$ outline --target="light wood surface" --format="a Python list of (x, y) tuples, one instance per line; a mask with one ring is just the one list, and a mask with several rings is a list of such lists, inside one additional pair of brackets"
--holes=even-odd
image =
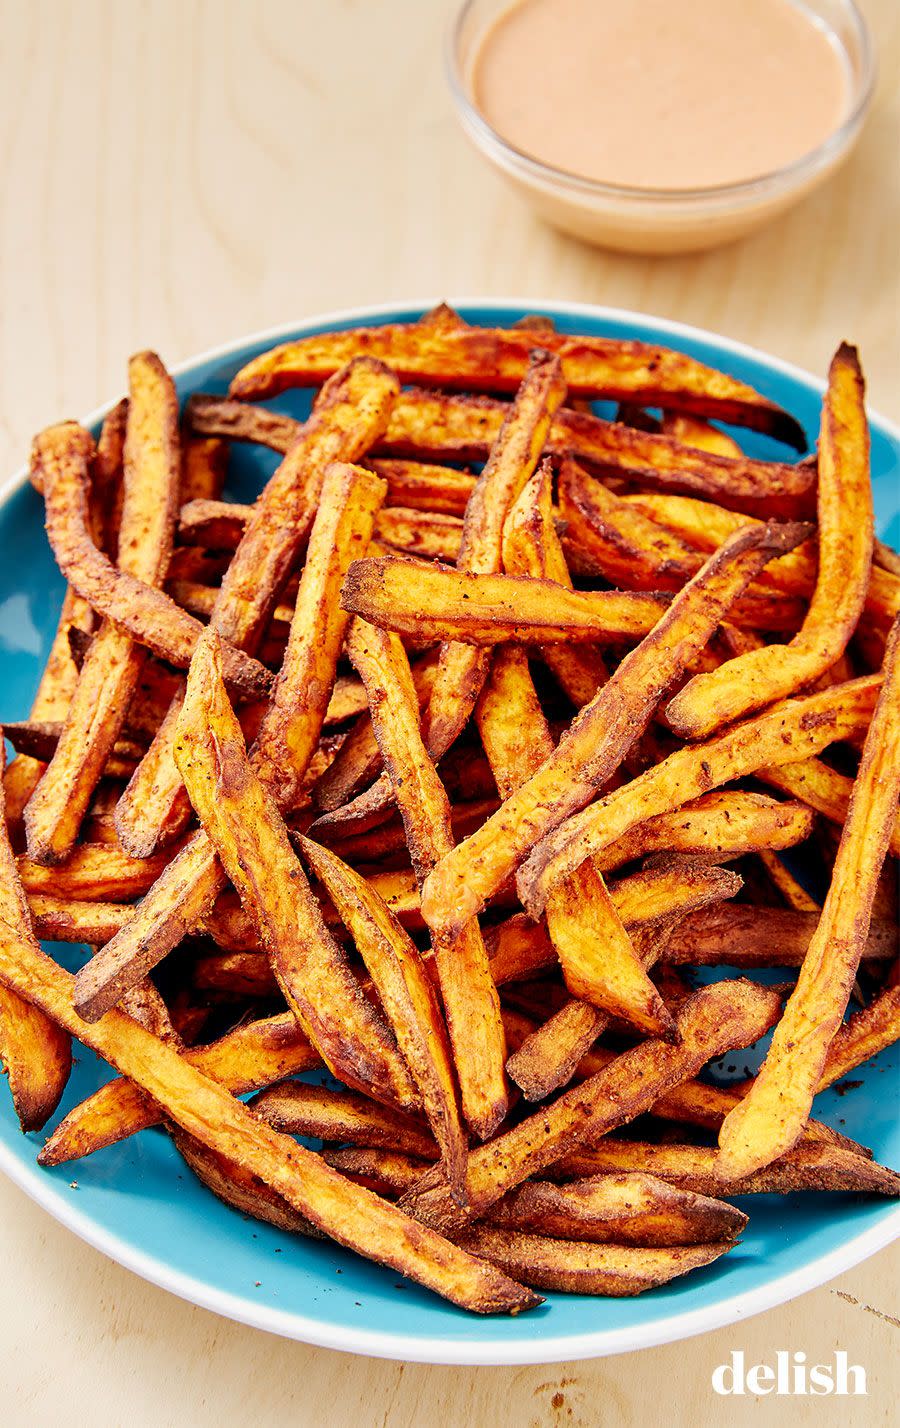
[[(81, 413), (121, 391), (128, 352), (154, 345), (171, 364), (233, 336), (335, 307), (397, 299), (477, 294), (602, 302), (677, 318), (736, 337), (821, 373), (841, 337), (860, 343), (874, 407), (900, 419), (900, 269), (897, 240), (900, 224), (900, 7), (895, 0), (864, 0), (880, 51), (881, 84), (869, 124), (852, 162), (832, 183), (774, 226), (730, 249), (676, 260), (629, 259), (591, 250), (540, 226), (473, 153), (457, 128), (440, 68), (447, 6), (434, 0), (79, 0), (0, 0), (0, 472), (22, 463), (31, 433), (50, 420)], [(0, 1421), (8, 1428), (86, 1419), (97, 1425), (456, 1425), (805, 1423), (890, 1423), (897, 1399), (897, 1247), (785, 1307), (687, 1343), (602, 1361), (517, 1369), (446, 1369), (378, 1363), (287, 1343), (227, 1322), (146, 1285), (77, 1241), (4, 1180), (0, 1182)], [(710, 1389), (710, 1372), (739, 1347), (749, 1363), (801, 1348), (812, 1362), (843, 1348), (869, 1373), (867, 1401), (718, 1399)]]

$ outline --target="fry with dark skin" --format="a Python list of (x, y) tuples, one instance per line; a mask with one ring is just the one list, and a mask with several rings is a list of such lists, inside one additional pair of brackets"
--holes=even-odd
[[(162, 592), (115, 568), (94, 543), (89, 528), (87, 498), (90, 465), (95, 449), (90, 435), (75, 423), (68, 422), (47, 429), (35, 439), (32, 450), (32, 475), (45, 497), (47, 534), (58, 564), (70, 585), (98, 612), (169, 663), (186, 669), (203, 626)], [(257, 661), (226, 643), (222, 653), (226, 680), (237, 692), (250, 698), (263, 698), (272, 686), (272, 675)]]
[(874, 899), (900, 795), (900, 616), (888, 640), (881, 691), (868, 733), (821, 918), (766, 1059), (748, 1094), (723, 1123), (719, 1140), (721, 1166), (726, 1177), (741, 1178), (770, 1163), (791, 1148), (803, 1130), (831, 1043), (841, 1024), (869, 929)]
[(371, 885), (332, 853), (308, 839), (302, 839), (302, 851), (307, 862), (327, 890), (364, 961), (421, 1096), (423, 1108), (442, 1153), (450, 1182), (462, 1193), (467, 1143), (460, 1121), (452, 1056), (444, 1022), (432, 982), (414, 943)]
[(626, 789), (613, 791), (572, 817), (536, 844), (520, 869), (517, 882), (524, 906), (534, 917), (540, 913), (550, 889), (589, 856), (593, 856), (646, 819), (670, 812), (711, 789), (777, 760), (788, 762), (814, 755), (832, 743), (867, 727), (880, 682), (880, 676), (868, 676), (835, 688), (785, 702), (705, 742), (680, 749), (630, 783)]
[[(678, 964), (715, 966), (724, 963), (745, 968), (768, 966), (800, 966), (807, 954), (819, 920), (819, 911), (798, 911), (787, 908), (735, 904), (708, 908), (693, 914), (672, 934), (663, 954), (663, 961)], [(896, 955), (898, 948), (898, 929), (885, 919), (871, 922), (862, 956), (886, 962)]]
[(437, 1159), (437, 1145), (427, 1129), (412, 1116), (388, 1107), (375, 1104), (366, 1096), (344, 1090), (335, 1090), (300, 1081), (289, 1080), (263, 1090), (248, 1103), (259, 1117), (277, 1129), (296, 1135), (329, 1141), (390, 1148), (431, 1161)]
[[(571, 590), (572, 581), (554, 521), (552, 501), (552, 475), (549, 462), (544, 461), (525, 485), (505, 521), (503, 535), (503, 567), (506, 574), (551, 580)], [(591, 700), (609, 675), (599, 651), (588, 647), (571, 648), (548, 645), (541, 648), (542, 659), (577, 709)]]
[(281, 990), (303, 1029), (335, 1076), (380, 1101), (406, 1107), (418, 1105), (418, 1096), (384, 1022), (362, 994), (340, 948), (326, 928), (318, 904), (294, 854), (274, 800), (250, 764), (239, 725), (221, 682), (218, 636), (211, 629), (205, 633), (192, 662), (175, 745), (176, 759), (198, 817), (257, 929)]
[[(326, 476), (320, 506), (312, 532), (284, 659), (271, 702), (259, 727), (252, 757), (257, 770), (272, 770), (277, 795), (294, 798), (313, 759), (330, 697), (348, 620), (335, 596), (359, 544), (369, 545), (374, 514), (383, 495), (383, 484), (368, 471), (335, 462)], [(135, 912), (134, 919), (80, 972), (77, 981), (79, 1014), (95, 1018), (116, 1002), (118, 996), (154, 966), (207, 916), (227, 879), (203, 830), (196, 833), (168, 866)]]
[[(63, 861), (73, 847), (94, 790), (121, 729), (146, 656), (146, 650), (108, 620), (103, 623), (85, 658), (53, 758), (24, 812), (29, 854), (35, 861), (50, 864)], [(180, 466), (177, 402), (174, 386), (160, 360), (152, 353), (139, 353), (129, 363), (129, 401), (124, 456), (124, 493), (118, 537), (118, 568), (152, 587), (163, 584), (172, 545)]]
[[(271, 396), (290, 387), (315, 384), (362, 351), (388, 362), (404, 382), (419, 380), (439, 386), (514, 392), (525, 376), (536, 335), (526, 330), (471, 327), (461, 321), (438, 332), (413, 323), (328, 333), (287, 343), (252, 360), (232, 379), (230, 395), (246, 401)], [(775, 435), (802, 450), (806, 440), (793, 418), (745, 384), (674, 351), (637, 342), (570, 335), (544, 329), (538, 335), (540, 344), (559, 356), (565, 380), (573, 396), (605, 397), (717, 418)]]
[[(449, 800), (425, 748), (419, 723), (418, 707), (406, 655), (398, 637), (357, 621), (352, 626), (348, 642), (349, 656), (367, 687), (374, 730), (405, 827), (413, 866), (420, 884), (430, 868), (453, 846)], [(505, 1047), (497, 994), (478, 924), (474, 919), (463, 924), (453, 938), (433, 933), (432, 942), (465, 1118), (476, 1135), (487, 1140), (507, 1112), (507, 1095), (504, 1073)]]
[(646, 726), (658, 702), (696, 652), (702, 649), (728, 607), (771, 556), (794, 545), (804, 534), (803, 527), (771, 527), (763, 539), (758, 532), (741, 532), (722, 548), (674, 599), (649, 636), (621, 661), (615, 673), (577, 717), (555, 751), (483, 827), (442, 860), (423, 886), (423, 915), (448, 928), (479, 911), (534, 844), (586, 803), (611, 775)]
[[(365, 454), (386, 423), (398, 387), (395, 377), (381, 365), (361, 358), (333, 378), (318, 396), (313, 412), (255, 503), (240, 542), (224, 576), (210, 616), (210, 624), (222, 638), (243, 649), (256, 650), (290, 568), (310, 534), (329, 462), (352, 461)], [(116, 811), (117, 825), (124, 846), (133, 852), (147, 854), (162, 837), (168, 840), (186, 827), (191, 812), (174, 763), (172, 746), (180, 701), (176, 696), (156, 735), (146, 762), (131, 781)], [(364, 553), (369, 540), (359, 545), (356, 554)]]
[(181, 1128), (211, 1149), (254, 1172), (320, 1230), (346, 1246), (406, 1274), (461, 1306), (479, 1312), (518, 1312), (540, 1301), (491, 1266), (468, 1255), (421, 1225), (414, 1225), (400, 1210), (343, 1178), (314, 1153), (259, 1121), (223, 1087), (198, 1070), (175, 1050), (114, 1008), (96, 1025), (83, 1022), (73, 1009), (73, 979), (30, 941), (15, 951), (0, 942), (0, 984), (26, 997), (33, 1005), (139, 1085)]
[(703, 737), (745, 714), (793, 693), (826, 672), (843, 653), (862, 612), (869, 583), (874, 535), (872, 495), (869, 471), (869, 437), (865, 411), (863, 381), (856, 350), (843, 345), (832, 361), (824, 404), (818, 456), (818, 574), (809, 609), (800, 631), (788, 645), (772, 646), (739, 656), (716, 670), (696, 675), (666, 707), (666, 720), (677, 733), (688, 738)]

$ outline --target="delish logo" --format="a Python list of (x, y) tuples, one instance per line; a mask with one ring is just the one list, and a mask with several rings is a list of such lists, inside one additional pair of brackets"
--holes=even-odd
[(745, 1367), (744, 1351), (732, 1351), (730, 1363), (717, 1366), (711, 1376), (712, 1387), (717, 1394), (725, 1396), (751, 1394), (755, 1395), (804, 1396), (867, 1396), (865, 1369), (857, 1365), (849, 1366), (847, 1352), (839, 1350), (835, 1352), (833, 1364), (814, 1364), (807, 1367), (805, 1352), (775, 1351), (775, 1368), (762, 1362)]

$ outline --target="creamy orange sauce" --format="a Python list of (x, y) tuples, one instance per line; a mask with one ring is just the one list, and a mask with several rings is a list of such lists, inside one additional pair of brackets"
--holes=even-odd
[(493, 128), (517, 149), (565, 171), (607, 183), (645, 188), (682, 189), (726, 184), (758, 177), (802, 157), (825, 139), (845, 115), (849, 96), (848, 74), (835, 43), (801, 6), (789, 0), (523, 0), (501, 15), (484, 39), (472, 71), (475, 104)]

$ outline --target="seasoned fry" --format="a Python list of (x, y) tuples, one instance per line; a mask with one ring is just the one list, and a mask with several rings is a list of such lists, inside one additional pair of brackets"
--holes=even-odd
[[(61, 570), (73, 588), (99, 613), (168, 662), (186, 669), (203, 626), (162, 592), (115, 568), (91, 539), (87, 510), (89, 469), (94, 447), (88, 432), (71, 421), (47, 429), (36, 438), (32, 450), (32, 471), (45, 497), (47, 534)], [(228, 684), (251, 699), (267, 695), (273, 681), (269, 672), (254, 659), (227, 643), (223, 648), (223, 667)]]
[(686, 1191), (711, 1196), (808, 1191), (832, 1191), (900, 1195), (900, 1175), (844, 1147), (822, 1141), (802, 1140), (782, 1157), (741, 1179), (730, 1179), (724, 1174), (717, 1152), (714, 1147), (676, 1144), (650, 1145), (640, 1142), (606, 1137), (594, 1147), (560, 1159), (552, 1170), (563, 1179), (614, 1173), (646, 1172)]
[[(291, 342), (261, 355), (246, 365), (231, 382), (230, 395), (246, 401), (271, 396), (290, 387), (316, 384), (361, 351), (390, 363), (403, 381), (420, 380), (437, 386), (514, 392), (526, 374), (536, 336), (526, 330), (473, 328), (459, 321), (456, 326), (437, 331), (417, 324), (401, 324), (328, 333)], [(572, 396), (605, 397), (707, 416), (770, 433), (803, 451), (806, 439), (792, 417), (745, 385), (680, 353), (646, 344), (564, 334), (543, 329), (538, 335), (541, 345), (557, 355)]]
[(134, 909), (130, 904), (67, 899), (40, 893), (29, 893), (28, 905), (35, 936), (45, 940), (102, 945), (118, 932), (133, 914)]
[[(184, 1059), (236, 1095), (258, 1090), (293, 1074), (321, 1068), (321, 1058), (301, 1031), (292, 1012), (288, 1012), (237, 1027), (212, 1044), (185, 1050)], [(72, 1110), (50, 1136), (39, 1154), (39, 1163), (49, 1166), (84, 1156), (160, 1122), (160, 1108), (133, 1082), (120, 1077), (107, 1083)]]
[[(423, 744), (418, 715), (418, 706), (407, 659), (398, 637), (356, 620), (350, 629), (349, 654), (368, 690), (373, 727), (405, 827), (413, 865), (419, 884), (436, 862), (453, 847), (449, 800)], [(432, 942), (465, 1118), (476, 1135), (487, 1140), (507, 1112), (507, 1097), (504, 1073), (505, 1049), (499, 1002), (477, 920), (464, 923), (452, 938), (432, 931)]]
[(204, 829), (256, 926), (285, 999), (333, 1074), (388, 1105), (416, 1106), (419, 1099), (386, 1025), (363, 996), (341, 950), (325, 926), (318, 905), (293, 852), (275, 802), (249, 763), (240, 729), (221, 682), (218, 636), (211, 629), (203, 636), (191, 667), (175, 748), (179, 768)]
[[(572, 993), (602, 1011), (622, 1017), (649, 1035), (666, 1035), (672, 1032), (673, 1022), (633, 946), (597, 867), (587, 862), (564, 886), (553, 891), (547, 910), (548, 932), (557, 951), (567, 986)], [(489, 679), (475, 712), (478, 728), (502, 798), (509, 798), (553, 754), (553, 741), (533, 685), (524, 651), (507, 645), (496, 652)], [(592, 1021), (591, 1008), (584, 1008), (583, 1019)]]
[[(53, 756), (24, 813), (29, 855), (37, 862), (51, 864), (63, 861), (71, 851), (94, 790), (121, 729), (146, 656), (146, 650), (108, 620), (103, 623), (88, 652)], [(177, 399), (174, 386), (158, 357), (152, 353), (139, 353), (129, 363), (129, 401), (124, 456), (124, 493), (118, 537), (118, 569), (151, 586), (163, 584), (171, 548), (178, 492), (179, 466)]]
[[(221, 637), (241, 648), (256, 648), (293, 561), (309, 536), (330, 462), (351, 461), (365, 454), (385, 424), (398, 388), (395, 377), (379, 364), (361, 358), (331, 379), (318, 397), (312, 414), (258, 499), (217, 594), (209, 622)], [(136, 773), (117, 809), (117, 825), (122, 842), (132, 853), (147, 853), (161, 838), (171, 838), (186, 827), (191, 812), (172, 756), (180, 699), (176, 696), (154, 740), (145, 768)], [(355, 554), (365, 552), (372, 529), (369, 521), (365, 540), (356, 545)], [(384, 494), (382, 483), (371, 479), (371, 489)]]
[(814, 822), (810, 809), (797, 802), (780, 803), (763, 795), (741, 790), (723, 790), (702, 795), (674, 811), (646, 819), (598, 853), (599, 864), (604, 873), (636, 858), (659, 852), (711, 857), (720, 860), (735, 858), (764, 849), (785, 849), (802, 842), (811, 834)]
[(725, 545), (675, 598), (649, 636), (622, 660), (613, 676), (581, 712), (552, 755), (479, 831), (447, 856), (423, 885), (422, 907), (425, 918), (448, 928), (479, 910), (538, 839), (584, 805), (614, 771), (645, 726), (661, 697), (690, 659), (704, 645), (727, 608), (771, 555), (794, 545), (803, 534), (802, 527), (770, 527), (764, 537), (755, 531), (742, 532)]
[(841, 1024), (869, 928), (872, 906), (900, 795), (900, 617), (889, 638), (881, 691), (865, 743), (864, 750), (822, 915), (800, 971), (797, 984), (774, 1035), (772, 1045), (752, 1088), (723, 1124), (719, 1142), (723, 1173), (734, 1178), (745, 1176), (784, 1154), (795, 1142), (805, 1125), (830, 1045)]
[[(812, 758), (784, 765), (766, 765), (755, 771), (755, 777), (797, 798), (835, 823), (843, 825), (846, 819), (854, 781), (818, 759)], [(900, 857), (900, 811), (897, 812), (889, 840), (889, 851), (896, 857)]]
[(682, 1191), (652, 1176), (637, 1173), (617, 1175), (603, 1175), (559, 1185), (544, 1181), (527, 1182), (495, 1205), (488, 1216), (490, 1224), (527, 1233), (539, 1233), (561, 1239), (650, 1247), (702, 1244), (736, 1239), (748, 1222), (747, 1216), (733, 1205), (688, 1191)]
[(258, 1175), (316, 1227), (345, 1246), (398, 1270), (462, 1306), (480, 1312), (517, 1312), (539, 1301), (487, 1263), (469, 1256), (423, 1226), (415, 1226), (400, 1210), (341, 1177), (314, 1153), (259, 1121), (225, 1089), (193, 1066), (174, 1049), (113, 1008), (97, 1025), (82, 1022), (72, 1007), (73, 979), (31, 942), (14, 950), (0, 943), (0, 984), (25, 996), (45, 1014), (111, 1063), (121, 1073), (136, 1081), (182, 1129), (218, 1153)]
[(308, 1219), (293, 1209), (287, 1201), (250, 1170), (239, 1163), (228, 1159), (174, 1127), (171, 1132), (174, 1144), (188, 1166), (207, 1188), (219, 1198), (241, 1213), (271, 1224), (280, 1229), (318, 1239), (325, 1238)]
[(795, 911), (819, 914), (821, 910), (821, 906), (806, 890), (793, 875), (782, 860), (775, 853), (768, 850), (760, 850), (758, 856), (771, 882), (787, 906)]
[[(23, 1132), (39, 1130), (56, 1108), (67, 1084), (72, 1062), (70, 1036), (41, 1010), (14, 989), (3, 983), (0, 987), (0, 1060), (7, 1077), (15, 1110)], [(5, 748), (0, 738), (0, 955), (16, 960), (22, 945), (33, 938), (27, 901), (16, 873), (15, 859), (10, 846), (6, 819), (5, 792), (2, 776), (5, 770)]]
[(547, 580), (525, 579), (516, 576), (472, 574), (435, 563), (428, 565), (409, 559), (388, 556), (358, 560), (349, 570), (341, 596), (344, 608), (379, 626), (409, 636), (431, 640), (449, 639), (471, 645), (491, 645), (506, 641), (544, 643), (573, 641), (610, 643), (639, 639), (653, 629), (665, 612), (667, 602), (664, 596), (607, 591), (574, 592)]
[(642, 1248), (555, 1239), (482, 1225), (468, 1229), (457, 1241), (474, 1252), (482, 1254), (525, 1283), (556, 1292), (624, 1297), (635, 1295), (669, 1282), (673, 1278), (714, 1261), (734, 1247), (734, 1241), (659, 1248)]
[[(379, 480), (366, 471), (334, 462), (324, 480), (320, 508), (313, 527), (285, 655), (272, 700), (259, 727), (253, 753), (254, 766), (264, 777), (273, 776), (276, 796), (294, 798), (314, 757), (348, 620), (335, 597), (348, 566), (359, 545), (368, 546), (374, 512), (384, 491)], [(102, 1014), (128, 986), (139, 980), (209, 913), (226, 880), (206, 833), (199, 831), (169, 865), (130, 923), (78, 974), (78, 1013), (91, 1018)]]
[(333, 854), (308, 839), (301, 840), (304, 857), (327, 890), (363, 958), (422, 1099), (422, 1105), (445, 1162), (450, 1183), (462, 1193), (467, 1143), (460, 1123), (452, 1058), (443, 1019), (432, 983), (415, 945), (373, 887)]
[(691, 996), (679, 1010), (677, 1021), (679, 1040), (676, 1046), (653, 1038), (622, 1054), (588, 1080), (562, 1094), (556, 1101), (469, 1155), (467, 1171), (467, 1201), (465, 1213), (452, 1199), (438, 1171), (430, 1172), (404, 1198), (403, 1204), (426, 1223), (461, 1229), (467, 1218), (477, 1217), (504, 1194), (541, 1169), (585, 1143), (590, 1144), (649, 1109), (665, 1091), (694, 1076), (710, 1058), (755, 1041), (777, 1018), (781, 1003), (776, 991), (743, 981), (714, 983)]
[[(807, 954), (819, 920), (819, 914), (778, 907), (766, 907), (743, 904), (710, 907), (694, 913), (674, 931), (663, 953), (663, 960), (676, 964), (713, 965), (724, 963), (745, 968), (768, 966), (799, 966)], [(898, 928), (886, 920), (871, 923), (867, 939), (863, 939), (863, 957), (888, 961), (898, 952)]]
[(153, 884), (164, 870), (168, 859), (167, 854), (157, 854), (147, 859), (133, 859), (117, 845), (103, 844), (83, 844), (76, 847), (65, 863), (49, 868), (24, 856), (18, 858), (18, 875), (28, 895), (41, 893), (93, 902), (122, 902), (142, 896)]
[(611, 792), (573, 816), (537, 844), (519, 871), (518, 886), (524, 905), (532, 915), (539, 915), (550, 889), (589, 856), (596, 855), (637, 824), (678, 807), (707, 791), (776, 761), (793, 762), (818, 753), (829, 744), (867, 726), (877, 695), (879, 676), (870, 676), (805, 697), (786, 701), (771, 710), (733, 727), (707, 742), (680, 749), (622, 789)]
[(346, 1091), (337, 1091), (303, 1082), (291, 1080), (271, 1086), (254, 1097), (249, 1105), (259, 1117), (276, 1128), (297, 1135), (329, 1141), (348, 1141), (358, 1145), (391, 1148), (431, 1161), (437, 1158), (437, 1148), (433, 1139), (416, 1119), (389, 1107), (375, 1105), (365, 1096)]
[[(503, 567), (506, 574), (551, 580), (569, 589), (573, 586), (553, 517), (550, 463), (544, 460), (525, 484), (505, 521), (503, 535)], [(599, 651), (591, 648), (571, 648), (548, 645), (540, 649), (542, 658), (574, 705), (579, 708), (588, 703), (609, 675)]]
[(888, 1046), (900, 1039), (900, 987), (894, 986), (884, 991), (868, 1006), (853, 1014), (837, 1031), (829, 1047), (817, 1090), (821, 1091)]
[(666, 708), (666, 721), (683, 737), (700, 738), (740, 716), (794, 692), (826, 672), (842, 654), (855, 629), (864, 604), (871, 568), (873, 536), (873, 513), (869, 466), (869, 438), (865, 413), (863, 381), (855, 349), (842, 345), (832, 362), (822, 416), (818, 463), (818, 576), (809, 609), (798, 635), (786, 646), (773, 646), (741, 655), (716, 670), (696, 675)]

